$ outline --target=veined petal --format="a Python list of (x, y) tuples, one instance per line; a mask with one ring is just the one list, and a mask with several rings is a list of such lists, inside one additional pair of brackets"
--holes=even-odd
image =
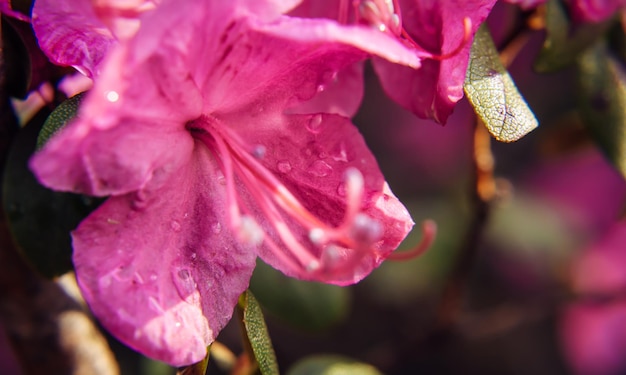
[(98, 68), (111, 46), (116, 43), (115, 38), (107, 27), (96, 15), (90, 0), (37, 0), (33, 6), (32, 17), (33, 28), (42, 49), (54, 63), (65, 66), (72, 66), (91, 78), (97, 75)]
[(255, 262), (255, 253), (239, 243), (222, 219), (226, 208), (224, 187), (214, 176), (219, 173), (212, 155), (201, 145), (196, 148), (192, 158), (162, 185), (151, 184), (137, 193), (110, 198), (84, 221), (73, 234), (74, 260), (78, 281), (87, 302), (94, 313), (108, 330), (126, 344), (153, 358), (178, 366), (187, 365), (201, 360), (206, 353), (206, 348), (229, 320), (238, 297), (247, 287)]
[[(434, 54), (445, 54), (454, 50), (457, 46), (465, 44), (459, 52), (441, 60), (425, 59), (420, 69), (411, 69), (398, 64), (392, 64), (388, 59), (374, 58), (374, 66), (386, 93), (402, 106), (422, 118), (430, 118), (440, 123), (445, 123), (455, 105), (463, 96), (463, 85), (469, 59), (469, 53), (475, 32), (488, 15), (496, 0), (476, 0), (472, 1), (446, 0), (428, 2), (413, 0), (400, 1), (405, 28), (418, 44)], [(470, 18), (472, 25), (469, 41), (463, 26), (465, 17)]]

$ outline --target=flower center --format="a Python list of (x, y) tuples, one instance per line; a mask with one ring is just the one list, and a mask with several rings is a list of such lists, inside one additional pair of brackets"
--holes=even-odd
[[(472, 25), (470, 18), (464, 16), (463, 23), (464, 32), (462, 40), (457, 47), (448, 53), (438, 54), (428, 51), (422, 47), (411, 37), (402, 24), (402, 18), (400, 6), (398, 0), (352, 0), (353, 16), (354, 23), (367, 25), (393, 36), (407, 46), (407, 47), (426, 54), (430, 58), (436, 60), (443, 60), (457, 55), (465, 46), (470, 41)], [(340, 0), (338, 21), (343, 24), (349, 24), (350, 7), (349, 0)]]
[[(297, 275), (320, 273), (328, 275), (337, 274), (356, 266), (365, 254), (375, 252), (373, 246), (382, 236), (382, 224), (361, 211), (364, 191), (363, 176), (356, 168), (347, 168), (345, 175), (345, 188), (346, 207), (342, 222), (338, 225), (332, 225), (325, 222), (306, 208), (294, 194), (262, 162), (267, 149), (261, 145), (250, 146), (234, 132), (214, 117), (203, 116), (187, 124), (187, 128), (193, 136), (207, 146), (215, 156), (224, 175), (228, 206), (227, 219), (241, 242), (255, 246), (263, 243)], [(256, 219), (260, 212), (263, 217), (263, 227)], [(242, 185), (249, 195), (242, 195)]]

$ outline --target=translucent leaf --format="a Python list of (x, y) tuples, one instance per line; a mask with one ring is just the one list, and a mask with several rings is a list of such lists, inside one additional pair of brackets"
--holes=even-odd
[(272, 375), (279, 374), (278, 367), (275, 355), (260, 306), (250, 291), (246, 291), (240, 296), (238, 306), (242, 317), (242, 321), (245, 328), (247, 338), (262, 375)]
[(485, 124), (491, 134), (499, 141), (510, 142), (518, 140), (538, 126), (537, 120), (518, 90), (510, 76), (502, 64), (488, 29), (483, 25), (477, 32), (471, 49), (470, 60), (465, 80), (464, 89), (467, 96), (475, 111)]
[(534, 65), (535, 70), (539, 72), (552, 72), (566, 67), (575, 63), (577, 57), (587, 48), (600, 38), (608, 29), (612, 22), (612, 19), (601, 23), (589, 23), (576, 26), (576, 29), (572, 33), (572, 28), (565, 10), (560, 1), (556, 0), (547, 1), (546, 8), (546, 38), (538, 57)]
[(11, 147), (4, 172), (3, 202), (11, 231), (20, 249), (42, 274), (49, 277), (58, 276), (72, 269), (70, 231), (99, 204), (100, 200), (73, 194), (55, 192), (41, 186), (28, 168), (28, 160), (33, 152), (41, 124), (44, 120), (40, 114), (18, 133)]
[(45, 122), (41, 130), (37, 139), (37, 149), (39, 149), (56, 133), (70, 122), (76, 115), (81, 102), (86, 93), (84, 92), (66, 100), (53, 111)]
[(373, 366), (345, 357), (333, 355), (320, 355), (308, 357), (298, 362), (288, 371), (287, 375), (350, 375), (354, 374), (365, 375), (381, 375), (381, 373)]
[(626, 177), (626, 75), (617, 60), (608, 53), (606, 46), (602, 43), (599, 43), (592, 48), (586, 51), (579, 59), (577, 63), (578, 71), (579, 99), (579, 105), (585, 125), (600, 148), (620, 171)]
[[(348, 310), (350, 294), (348, 289), (331, 285), (302, 281), (287, 277), (260, 261), (259, 261), (252, 278), (250, 288), (258, 299), (269, 312), (288, 323), (304, 329), (316, 331), (327, 328), (340, 321), (345, 317)], [(275, 292), (278, 288), (280, 293)]]

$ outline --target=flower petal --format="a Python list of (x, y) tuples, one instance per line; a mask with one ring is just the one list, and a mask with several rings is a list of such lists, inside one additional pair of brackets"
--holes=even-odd
[[(448, 54), (464, 43), (464, 47), (456, 54), (440, 61), (425, 59), (420, 69), (411, 69), (381, 58), (374, 58), (374, 66), (386, 93), (402, 106), (422, 118), (430, 118), (440, 123), (445, 123), (455, 105), (463, 96), (463, 85), (468, 64), (471, 41), (477, 29), (487, 16), (496, 0), (475, 0), (471, 1), (447, 0), (428, 2), (413, 0), (401, 1), (404, 26), (417, 43), (434, 54)], [(470, 18), (472, 24), (469, 41), (465, 39), (464, 17)]]
[(57, 64), (65, 66), (72, 66), (91, 78), (97, 75), (98, 68), (111, 46), (116, 43), (115, 39), (108, 28), (100, 20), (95, 13), (90, 0), (36, 0), (32, 12), (32, 24), (42, 50)]
[(239, 244), (222, 220), (226, 207), (224, 187), (214, 177), (218, 172), (213, 156), (203, 146), (199, 146), (191, 157), (164, 186), (150, 185), (138, 193), (110, 198), (84, 221), (73, 234), (74, 258), (78, 281), (85, 298), (93, 312), (107, 329), (123, 342), (149, 356), (176, 366), (191, 364), (204, 358), (207, 347), (230, 318), (238, 297), (247, 287), (255, 262), (255, 253)]

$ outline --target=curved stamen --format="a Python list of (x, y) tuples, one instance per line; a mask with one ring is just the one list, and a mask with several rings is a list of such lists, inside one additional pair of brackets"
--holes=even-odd
[[(364, 183), (362, 174), (355, 168), (347, 168), (345, 176), (346, 206), (343, 220), (337, 225), (331, 225), (323, 221), (306, 208), (302, 204), (273, 173), (262, 164), (263, 153), (254, 152), (260, 146), (250, 147), (235, 133), (214, 117), (204, 116), (188, 125), (188, 129), (213, 152), (224, 175), (229, 222), (242, 241), (254, 246), (262, 242), (289, 268), (298, 274), (315, 272), (332, 273), (342, 272), (357, 264), (365, 255), (375, 251), (372, 247), (380, 238), (382, 230), (379, 222), (363, 213), (361, 207), (364, 196)], [(273, 230), (274, 235), (268, 235), (253, 218), (259, 211), (265, 216), (262, 225), (269, 225)], [(243, 185), (249, 195), (249, 199), (239, 194), (237, 184)], [(293, 227), (293, 222), (302, 227), (298, 229)], [(253, 201), (256, 207), (249, 207)]]
[(421, 255), (427, 251), (431, 246), (436, 236), (437, 231), (437, 227), (436, 223), (432, 220), (425, 220), (422, 224), (422, 228), (423, 236), (420, 242), (411, 250), (405, 251), (399, 253), (395, 252), (389, 255), (387, 259), (397, 261), (404, 261), (413, 259)]

